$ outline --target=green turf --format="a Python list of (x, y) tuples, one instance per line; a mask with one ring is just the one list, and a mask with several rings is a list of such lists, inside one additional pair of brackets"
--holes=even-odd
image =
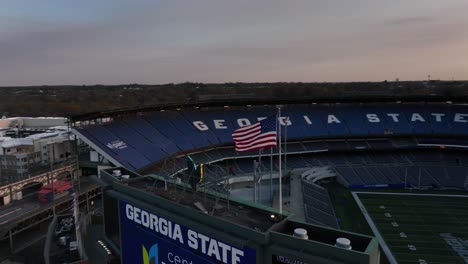
[[(382, 194), (367, 194), (362, 193), (357, 194), (386, 243), (399, 263), (468, 263), (453, 249), (458, 247), (458, 252), (465, 253), (465, 258), (468, 258), (468, 198), (459, 197), (414, 196)], [(450, 246), (441, 235), (450, 233), (448, 239), (456, 246)]]

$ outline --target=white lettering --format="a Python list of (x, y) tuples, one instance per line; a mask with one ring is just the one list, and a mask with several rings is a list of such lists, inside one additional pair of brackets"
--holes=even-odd
[(399, 117), (399, 114), (393, 113), (389, 113), (386, 115), (392, 118), (394, 122), (399, 122), (398, 115)]
[[(427, 122), (426, 118), (420, 113), (406, 113), (410, 122)], [(212, 120), (215, 129), (229, 129), (226, 119), (215, 119)], [(453, 122), (460, 123), (468, 123), (468, 114), (462, 113), (455, 113), (454, 116)], [(428, 113), (428, 119), (429, 117), (435, 122), (442, 122), (447, 115), (446, 113)], [(365, 115), (368, 122), (373, 123), (379, 123), (382, 121), (378, 113), (367, 113)], [(193, 125), (200, 131), (208, 131), (210, 128), (202, 121), (193, 121)], [(291, 119), (286, 116), (278, 118), (278, 122), (283, 126), (289, 126), (293, 125)], [(334, 123), (339, 124), (343, 122), (336, 116), (338, 115), (330, 114), (327, 117), (327, 123), (332, 124)], [(107, 144), (109, 148), (116, 149), (125, 148), (126, 144), (120, 141), (118, 142), (112, 142)], [(396, 123), (400, 122), (400, 113), (383, 113), (391, 120)], [(251, 125), (253, 123), (247, 118), (240, 118), (236, 120), (239, 127)], [(312, 125), (313, 123), (311, 119), (307, 114), (302, 116), (307, 125)], [(265, 117), (257, 117), (255, 121), (261, 121), (267, 118)]]
[(178, 240), (181, 244), (185, 244), (184, 243), (182, 235), (181, 229), (179, 225), (175, 225), (174, 227), (173, 236), (172, 235), (173, 240)]
[(227, 129), (227, 126), (224, 125), (225, 120), (215, 120), (217, 119), (213, 120), (214, 124), (216, 129)]
[(231, 262), (232, 264), (236, 264), (240, 262), (240, 257), (243, 256), (244, 256), (244, 252), (234, 247), (233, 246), (231, 250), (232, 252), (232, 257)]
[(251, 125), (251, 122), (246, 118), (241, 118), (237, 120), (237, 122), (240, 128), (241, 127)]
[(150, 214), (150, 229), (152, 229), (159, 233), (158, 223), (158, 219), (156, 215)]
[(467, 123), (468, 121), (468, 120), (464, 119), (468, 117), (468, 114), (466, 114), (456, 113), (454, 117), (454, 122), (463, 123)]
[(374, 123), (380, 123), (380, 119), (378, 118), (377, 114), (367, 114), (366, 116), (369, 122)]
[(208, 126), (207, 126), (201, 121), (194, 121), (193, 124), (197, 129), (201, 131), (205, 131), (209, 130)]
[(161, 234), (165, 236), (168, 236), (168, 224), (166, 219), (160, 218), (159, 221), (159, 229)]
[(442, 117), (443, 117), (446, 115), (442, 113), (431, 113), (431, 115), (435, 117), (436, 122), (442, 122)]
[(134, 210), (134, 221), (139, 224), (141, 224), (141, 222), (139, 218), (139, 214), (141, 210), (140, 209), (135, 207)]
[[(157, 232), (160, 234), (179, 242), (181, 244), (185, 244), (185, 236), (187, 239), (187, 244), (191, 249), (196, 250), (210, 257), (216, 258), (219, 262), (226, 263), (239, 264), (244, 255), (243, 251), (205, 235), (201, 234), (189, 229), (187, 230), (186, 237), (182, 232), (181, 226), (168, 220), (136, 207), (126, 204), (125, 209), (127, 218), (141, 225)], [(167, 256), (170, 263), (183, 264), (189, 264), (193, 263), (192, 261), (182, 258), (170, 251)]]
[(212, 239), (211, 238), (209, 245), (208, 251), (207, 254), (208, 256), (212, 256), (214, 255), (219, 262), (221, 259), (219, 252), (219, 250), (218, 245), (216, 240)]
[(282, 117), (278, 118), (279, 121), (282, 126), (290, 126), (292, 124), (289, 118), (290, 117)]
[(418, 113), (413, 113), (411, 118), (411, 122), (419, 121), (421, 122), (425, 122), (425, 119)]
[(229, 263), (227, 262), (228, 260), (228, 255), (227, 257), (228, 252), (231, 248), (230, 246), (225, 244), (221, 242), (218, 242), (219, 247), (222, 249), (222, 259), (223, 263)]
[(191, 230), (188, 230), (187, 234), (188, 236), (188, 246), (193, 249), (197, 250), (198, 248), (198, 246), (197, 233)]
[(142, 225), (148, 228), (149, 226), (149, 216), (147, 212), (146, 211), (142, 211), (141, 214), (141, 219)]
[(334, 115), (328, 115), (328, 124), (335, 123), (341, 123), (341, 121)]
[(127, 146), (125, 142), (124, 144), (124, 142), (120, 140), (116, 140), (116, 141), (111, 142), (105, 145), (109, 148), (112, 149), (125, 149)]
[(126, 215), (128, 219), (133, 220), (133, 207), (131, 205), (127, 204), (126, 205)]
[(202, 234), (198, 234), (198, 237), (201, 241), (201, 250), (205, 255), (206, 253), (206, 244), (209, 240), (210, 238)]

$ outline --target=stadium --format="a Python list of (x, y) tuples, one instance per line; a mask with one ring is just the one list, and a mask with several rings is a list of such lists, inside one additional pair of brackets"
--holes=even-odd
[[(170, 224), (172, 231), (157, 234), (180, 248), (181, 263), (277, 263), (466, 263), (468, 259), (468, 211), (466, 190), (468, 186), (468, 159), (466, 153), (468, 146), (468, 107), (462, 100), (464, 93), (447, 95), (444, 89), (433, 91), (430, 98), (417, 91), (411, 94), (374, 95), (370, 92), (347, 97), (344, 92), (324, 97), (241, 99), (221, 99), (90, 113), (70, 118), (74, 135), (113, 165), (96, 178), (107, 191), (103, 194), (106, 238), (125, 263), (141, 254), (141, 247), (130, 250), (129, 241), (143, 243), (144, 261), (158, 253), (158, 247), (147, 250), (152, 242), (146, 231), (135, 227), (133, 222), (155, 228), (148, 219), (158, 219)], [(282, 112), (277, 122), (282, 132), (277, 148), (241, 152), (235, 150), (232, 135), (233, 131), (277, 114), (279, 108)], [(209, 234), (226, 251), (218, 254), (197, 251), (199, 242), (186, 240), (185, 235), (199, 238)], [(286, 234), (299, 227), (308, 231), (310, 245)], [(345, 238), (351, 242), (352, 250), (335, 245), (336, 238)], [(172, 232), (176, 229), (181, 222), (180, 238)], [(160, 241), (159, 253), (169, 246)], [(128, 232), (143, 232), (140, 238)], [(181, 245), (192, 243), (192, 251)], [(197, 174), (190, 166), (204, 170)], [(376, 240), (383, 254), (373, 245)], [(135, 210), (142, 213), (136, 221)]]

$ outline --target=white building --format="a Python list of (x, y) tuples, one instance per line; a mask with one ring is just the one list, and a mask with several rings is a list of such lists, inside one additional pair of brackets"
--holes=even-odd
[[(70, 158), (72, 152), (73, 144), (68, 133), (64, 127), (57, 127), (46, 130), (47, 132), (38, 133), (27, 136), (23, 138), (0, 137), (0, 184), (17, 181), (31, 176), (40, 171), (45, 171)], [(16, 135), (21, 133), (12, 133)], [(18, 130), (16, 128), (12, 130)]]
[(15, 117), (7, 118), (5, 117), (0, 119), (0, 129), (16, 128), (25, 129), (46, 129), (51, 127), (62, 126), (67, 126), (67, 118), (61, 117)]

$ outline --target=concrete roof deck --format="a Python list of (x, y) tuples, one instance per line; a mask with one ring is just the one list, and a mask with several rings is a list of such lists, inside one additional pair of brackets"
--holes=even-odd
[(267, 207), (254, 205), (247, 202), (243, 203), (234, 200), (227, 194), (216, 193), (212, 191), (201, 189), (195, 192), (190, 187), (183, 184), (176, 184), (171, 182), (167, 182), (167, 189), (164, 185), (164, 181), (160, 181), (147, 177), (140, 179), (128, 182), (129, 187), (134, 188), (138, 190), (198, 211), (203, 213), (223, 220), (235, 224), (249, 228), (261, 232), (265, 232), (271, 228), (276, 223), (288, 216), (279, 214), (272, 210), (268, 210)]

